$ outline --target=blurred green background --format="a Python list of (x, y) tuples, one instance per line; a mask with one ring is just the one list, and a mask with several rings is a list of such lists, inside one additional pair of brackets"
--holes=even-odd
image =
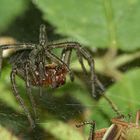
[[(140, 1), (138, 0), (126, 0), (122, 1), (108, 0), (46, 0), (0, 0), (0, 44), (6, 43), (7, 36), (19, 42), (38, 43), (39, 27), (43, 22), (47, 27), (48, 38), (50, 42), (73, 41), (78, 41), (91, 53), (95, 61), (95, 68), (100, 80), (106, 89), (105, 93), (116, 105), (123, 114), (130, 114), (135, 117), (136, 112), (140, 107), (140, 38), (140, 7), (139, 9)], [(45, 88), (43, 90), (43, 96), (39, 98), (39, 91), (37, 88), (33, 88), (33, 94), (37, 104), (37, 111), (39, 118), (36, 128), (32, 131), (29, 128), (29, 124), (24, 113), (12, 93), (10, 78), (10, 72), (11, 68), (8, 62), (8, 58), (4, 58), (2, 73), (0, 80), (0, 140), (17, 140), (21, 139), (26, 140), (82, 140), (87, 139), (89, 128), (84, 129), (84, 128), (79, 129), (74, 126), (81, 121), (96, 120), (96, 129), (107, 127), (110, 125), (110, 119), (116, 116), (111, 107), (104, 98), (100, 97), (97, 100), (92, 98), (88, 89), (90, 85), (86, 81), (81, 75), (83, 75), (80, 65), (74, 55), (71, 62), (71, 66), (75, 74), (75, 81), (71, 83), (68, 76), (65, 85), (57, 89)], [(30, 109), (31, 111), (31, 106), (27, 97), (24, 83), (21, 79), (17, 78), (18, 88), (21, 95)]]

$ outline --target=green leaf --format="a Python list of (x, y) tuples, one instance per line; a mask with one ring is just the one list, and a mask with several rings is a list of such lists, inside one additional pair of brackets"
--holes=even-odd
[(52, 122), (44, 122), (40, 124), (41, 126), (55, 137), (58, 139), (63, 140), (78, 140), (76, 139), (80, 140), (84, 140), (80, 133), (76, 130), (76, 126), (75, 129), (68, 125), (62, 122), (57, 120), (53, 120)]
[(112, 1), (113, 5), (113, 6), (115, 21), (117, 28), (118, 41), (119, 41), (121, 49), (126, 50), (133, 50), (139, 48), (140, 48), (140, 42), (139, 38), (140, 34), (140, 29), (139, 27), (140, 21), (139, 17), (140, 13), (140, 7), (139, 9), (140, 1), (138, 0), (127, 0), (123, 1), (119, 0), (120, 1)]
[(78, 1), (73, 0), (69, 1), (61, 0), (60, 1), (54, 0), (43, 0), (41, 1), (36, 1), (36, 4), (43, 13), (44, 18), (45, 20), (49, 20), (53, 25), (57, 27), (56, 32), (66, 35), (78, 40), (82, 43), (89, 45), (95, 45), (100, 44), (98, 45), (103, 46), (108, 43), (107, 42), (107, 32), (106, 28), (105, 17), (103, 12), (104, 8), (103, 7), (102, 2), (89, 0), (85, 2), (84, 0)]
[(4, 31), (13, 21), (25, 11), (28, 5), (28, 1), (24, 0), (0, 0), (0, 32)]
[[(68, 1), (62, 0), (43, 0), (39, 1), (33, 1), (39, 9), (43, 12), (43, 16), (46, 21), (50, 21), (55, 27), (56, 25), (56, 31), (57, 33), (61, 33), (62, 35), (66, 35), (80, 42), (85, 45), (88, 45), (94, 47), (105, 47), (110, 46), (111, 42), (117, 41), (117, 47), (120, 47), (120, 49), (131, 50), (135, 50), (133, 49), (139, 48), (140, 41), (139, 39), (140, 33), (140, 29), (139, 27), (140, 23), (140, 19), (138, 18), (140, 14), (140, 7), (139, 9), (140, 1), (138, 0), (128, 0), (122, 1), (120, 0), (116, 1), (112, 1), (112, 5), (110, 0), (99, 1), (97, 0), (89, 0), (85, 2), (85, 0), (72, 0)], [(106, 4), (112, 6), (110, 7), (106, 7)]]
[[(140, 101), (139, 103), (140, 97), (140, 69), (135, 69), (126, 73), (121, 80), (112, 86), (107, 90), (107, 95), (113, 102), (113, 103), (117, 105), (119, 109), (123, 114), (127, 116), (128, 114), (132, 114), (132, 117), (136, 118), (135, 117), (136, 113), (140, 108)], [(107, 114), (108, 115), (110, 119), (117, 116), (116, 115), (115, 112), (113, 112), (110, 105), (106, 102), (104, 98), (102, 98), (99, 103), (99, 109), (102, 110), (103, 114)], [(101, 113), (100, 111), (99, 113)]]

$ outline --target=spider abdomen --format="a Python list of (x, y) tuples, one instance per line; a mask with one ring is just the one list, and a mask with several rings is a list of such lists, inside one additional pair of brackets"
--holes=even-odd
[(35, 71), (35, 76), (36, 80), (32, 80), (32, 82), (31, 82), (33, 86), (50, 86), (54, 88), (58, 87), (64, 84), (65, 84), (66, 78), (67, 70), (66, 66), (62, 65), (58, 65), (51, 63), (53, 64), (49, 64), (45, 65), (45, 72), (43, 78), (41, 78), (38, 70)]

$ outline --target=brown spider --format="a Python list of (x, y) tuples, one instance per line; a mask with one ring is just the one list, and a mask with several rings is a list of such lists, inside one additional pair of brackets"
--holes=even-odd
[[(71, 81), (75, 80), (74, 79), (74, 76), (72, 71), (70, 68), (70, 62), (72, 50), (75, 50), (76, 53), (80, 64), (82, 68), (85, 75), (87, 75), (87, 71), (84, 65), (83, 60), (83, 59), (87, 60), (88, 63), (90, 68), (90, 79), (89, 79), (91, 86), (92, 91), (92, 95), (95, 97), (95, 83), (94, 61), (92, 57), (89, 52), (85, 49), (81, 47), (81, 45), (77, 42), (70, 42), (56, 43), (52, 44), (48, 42), (45, 25), (41, 25), (40, 27), (39, 44), (25, 43), (12, 44), (0, 45), (0, 71), (1, 73), (2, 63), (2, 56), (3, 50), (10, 49), (12, 48), (16, 50), (14, 54), (10, 57), (10, 62), (12, 66), (12, 70), (10, 75), (12, 87), (14, 95), (22, 107), (32, 127), (36, 127), (30, 113), (28, 109), (25, 105), (23, 100), (20, 95), (17, 89), (17, 84), (15, 78), (17, 76), (24, 80), (26, 84), (27, 93), (28, 93), (35, 114), (36, 116), (35, 103), (33, 97), (31, 93), (31, 86), (37, 86), (41, 89), (41, 87), (45, 86), (58, 87), (64, 84), (66, 79), (66, 74), (69, 73)], [(56, 56), (52, 51), (54, 50), (52, 49), (61, 49), (62, 47), (62, 50), (61, 57)], [(40, 91), (41, 94), (41, 90)]]

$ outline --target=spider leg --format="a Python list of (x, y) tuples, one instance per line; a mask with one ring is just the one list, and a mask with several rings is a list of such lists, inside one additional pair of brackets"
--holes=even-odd
[(62, 51), (61, 56), (61, 60), (67, 64), (69, 67), (70, 63), (70, 60), (72, 52), (72, 51), (71, 47), (70, 49), (68, 48), (64, 48)]
[[(41, 50), (42, 48), (42, 51), (38, 53), (39, 59), (41, 59), (37, 62), (39, 62), (39, 76), (40, 82), (44, 77), (45, 79), (45, 59), (44, 50), (47, 45), (48, 41), (47, 33), (46, 30), (46, 26), (43, 24), (41, 24), (40, 27), (39, 42), (39, 46)], [(42, 94), (42, 89), (40, 85), (39, 89), (40, 97)]]
[(26, 49), (33, 49), (36, 45), (37, 44), (23, 43), (19, 43), (17, 44), (10, 44), (0, 45), (0, 73), (1, 75), (2, 63), (2, 56), (3, 50), (10, 49), (22, 50), (23, 48), (23, 50)]
[[(61, 59), (66, 65), (67, 63), (68, 68), (70, 66), (70, 62), (72, 51), (72, 49), (70, 48), (64, 48), (62, 51), (61, 55)], [(72, 71), (70, 73), (70, 77), (71, 81), (74, 81), (74, 75)]]
[[(67, 47), (62, 50), (61, 59), (62, 60), (69, 66), (70, 62), (71, 52), (72, 54), (72, 48), (69, 48)], [(84, 74), (88, 75), (86, 74), (88, 73), (85, 67), (83, 62), (83, 58), (82, 58), (80, 53), (78, 52), (80, 51), (76, 51), (78, 57), (79, 63), (80, 63), (82, 68), (84, 72)]]
[[(39, 42), (39, 47), (40, 45), (42, 49), (40, 53), (39, 54), (40, 58), (39, 65), (39, 75), (40, 77), (38, 78), (43, 79), (44, 77), (44, 80), (46, 75), (45, 66), (45, 61), (46, 57), (44, 52), (46, 51), (44, 51), (47, 46), (48, 42), (48, 39), (46, 30), (46, 26), (43, 24), (41, 24), (40, 27)], [(42, 96), (42, 89), (40, 85), (39, 90), (40, 96)]]
[[(42, 95), (42, 90), (41, 83), (43, 78), (44, 80), (46, 72), (45, 71), (45, 62), (44, 49), (41, 51), (39, 47), (41, 45), (37, 45), (39, 46), (36, 46), (36, 48), (32, 50), (30, 54), (29, 53), (29, 57), (31, 68), (32, 69), (34, 70), (32, 71), (36, 71), (36, 69), (39, 73), (39, 84), (40, 82), (39, 87), (39, 93), (41, 97)], [(32, 75), (34, 75), (33, 73)]]
[(43, 62), (39, 62), (38, 68), (39, 74), (39, 84), (40, 82), (39, 87), (39, 95), (42, 96), (42, 79), (45, 79), (45, 72), (46, 74), (45, 69), (45, 64)]
[(15, 44), (10, 44), (0, 45), (0, 47), (2, 50), (11, 49), (21, 50), (24, 49), (34, 49), (37, 45), (36, 44), (26, 43), (19, 43)]
[(87, 124), (91, 125), (89, 136), (88, 140), (95, 140), (94, 136), (95, 138), (95, 125), (96, 125), (95, 121), (87, 122), (88, 121), (84, 122), (83, 122), (79, 124), (76, 124), (77, 129), (78, 128), (81, 127), (85, 125), (89, 125)]
[[(34, 65), (31, 65), (31, 62), (29, 62), (29, 72), (30, 72), (30, 75), (34, 83), (37, 83), (38, 82), (38, 79), (36, 77), (34, 72), (36, 70), (34, 69)], [(42, 87), (41, 86), (39, 86), (39, 94), (40, 94), (40, 96), (42, 96)], [(32, 103), (33, 104), (33, 106), (36, 106), (36, 104), (35, 103)], [(41, 79), (39, 79), (39, 82)], [(36, 114), (36, 113), (33, 113)], [(37, 116), (37, 115), (34, 115)], [(40, 78), (40, 77), (39, 77)], [(34, 105), (35, 104), (35, 105)], [(35, 111), (34, 111), (35, 112)]]
[[(91, 72), (90, 78), (92, 93), (93, 96), (96, 97), (95, 92), (95, 72), (94, 65), (94, 61), (92, 57), (88, 51), (83, 48), (82, 48), (80, 44), (76, 42), (63, 42), (65, 43), (60, 43), (52, 44), (48, 45), (48, 47), (50, 50), (56, 48), (71, 48), (76, 50), (80, 55), (81, 56), (83, 56), (87, 61), (89, 65), (90, 69), (90, 74)], [(85, 69), (84, 65), (82, 61), (83, 61), (82, 58), (79, 57), (79, 60), (84, 71), (85, 71)]]
[[(44, 65), (42, 64), (42, 62), (39, 62), (39, 64), (37, 64), (37, 67), (34, 68), (34, 66), (36, 66), (36, 65), (30, 66), (30, 71), (32, 75), (32, 77), (33, 78), (36, 84), (37, 82), (39, 82), (38, 86), (39, 85), (39, 95), (40, 95), (40, 98), (42, 96), (42, 86), (41, 86), (42, 80), (43, 78), (45, 78), (45, 68)], [(38, 73), (39, 79), (36, 79), (36, 76), (34, 75), (33, 71), (36, 71), (37, 70), (39, 73)], [(31, 61), (32, 62), (32, 61)], [(37, 62), (38, 62), (38, 61)], [(34, 63), (35, 64), (35, 63)]]
[(41, 26), (40, 24), (40, 30), (39, 39), (39, 43), (41, 47), (42, 45), (43, 49), (46, 45), (47, 47), (48, 40), (46, 31), (46, 27), (43, 23)]
[(83, 58), (82, 58), (80, 53), (78, 52), (80, 51), (76, 51), (78, 57), (79, 63), (80, 63), (82, 68), (85, 75), (89, 74), (88, 73), (85, 67), (83, 60)]
[[(69, 48), (67, 47), (63, 49), (62, 52), (61, 56), (61, 60), (67, 64), (69, 67), (70, 65), (70, 61), (72, 52), (72, 48)], [(88, 73), (84, 65), (83, 59), (79, 51), (76, 51), (77, 56), (80, 64), (81, 64), (81, 67), (84, 73), (85, 79), (87, 79), (87, 77)]]
[(79, 53), (83, 55), (86, 60), (87, 60), (90, 68), (90, 74), (91, 74), (90, 76), (91, 80), (90, 78), (91, 84), (92, 94), (95, 98), (96, 97), (95, 90), (95, 74), (94, 61), (92, 57), (85, 49), (81, 47), (77, 47), (77, 51), (79, 51)]
[(17, 69), (16, 68), (11, 71), (11, 75), (10, 76), (12, 85), (13, 93), (16, 98), (20, 104), (24, 111), (29, 121), (32, 128), (36, 127), (35, 126), (34, 122), (27, 107), (26, 107), (24, 102), (20, 95), (19, 94), (19, 93), (17, 89), (16, 84), (15, 77), (17, 73)]
[(48, 57), (51, 58), (52, 61), (56, 63), (61, 65), (65, 65), (69, 73), (71, 81), (74, 81), (74, 75), (72, 71), (66, 63), (55, 55), (50, 52), (51, 51), (46, 50), (45, 52)]
[(29, 79), (29, 74), (30, 68), (28, 67), (30, 67), (28, 62), (25, 66), (25, 73), (26, 81), (25, 79), (26, 83), (26, 87), (27, 93), (29, 97), (33, 110), (35, 118), (37, 118), (36, 105), (31, 91), (31, 87)]
[[(100, 93), (100, 95), (102, 95), (110, 105), (115, 113), (118, 115), (116, 116), (124, 116), (119, 110), (115, 104), (114, 105), (113, 101), (108, 98), (109, 97), (105, 95), (107, 94), (104, 94)], [(96, 75), (95, 76), (95, 81), (102, 91), (105, 92), (105, 89), (103, 85), (100, 81)]]
[[(69, 48), (67, 47), (63, 49), (62, 52), (61, 56), (61, 60), (67, 64), (69, 67), (70, 63), (70, 60), (72, 52), (72, 48)], [(79, 63), (80, 63), (83, 70), (85, 76), (87, 76), (88, 73), (85, 67), (83, 62), (83, 58), (82, 58), (80, 53), (78, 52), (80, 51), (76, 51), (76, 53), (78, 57)]]

